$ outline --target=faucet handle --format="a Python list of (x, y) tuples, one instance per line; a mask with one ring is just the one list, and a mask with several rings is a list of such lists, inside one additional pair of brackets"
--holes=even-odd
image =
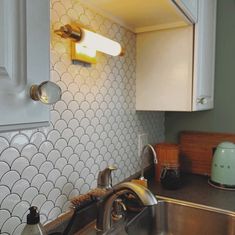
[(110, 189), (112, 186), (112, 179), (111, 172), (115, 170), (116, 170), (118, 169), (114, 166), (108, 166), (108, 167), (104, 169), (105, 170), (99, 172), (98, 177), (98, 183), (97, 187), (100, 188)]
[(127, 210), (125, 205), (122, 200), (123, 199), (117, 198), (114, 202), (113, 207), (112, 218), (117, 221), (117, 220), (121, 220), (119, 219), (123, 218), (123, 215), (126, 210)]

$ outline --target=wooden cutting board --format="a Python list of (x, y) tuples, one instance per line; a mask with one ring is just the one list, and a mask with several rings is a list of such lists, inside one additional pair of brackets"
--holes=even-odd
[(197, 174), (206, 175), (210, 175), (212, 158), (213, 158), (213, 153), (218, 144), (225, 141), (229, 141), (235, 143), (235, 134), (219, 133), (198, 132), (194, 131), (184, 131), (180, 133), (180, 158), (181, 170), (185, 172), (189, 172)]

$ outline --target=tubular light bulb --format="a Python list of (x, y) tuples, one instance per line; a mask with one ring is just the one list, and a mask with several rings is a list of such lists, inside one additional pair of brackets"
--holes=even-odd
[(96, 55), (96, 50), (92, 49), (94, 48), (89, 48), (82, 44), (78, 43), (76, 43), (76, 51), (77, 53), (81, 53), (86, 55), (90, 57), (94, 57), (95, 59)]
[(105, 53), (113, 56), (117, 56), (121, 54), (122, 52), (122, 48), (120, 44), (119, 43), (100, 35), (90, 31), (83, 28), (81, 28), (82, 32), (82, 37), (80, 41), (78, 43), (86, 46), (91, 49)]

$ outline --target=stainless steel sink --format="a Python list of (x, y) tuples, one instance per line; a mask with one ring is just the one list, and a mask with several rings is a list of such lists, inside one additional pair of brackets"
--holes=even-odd
[(164, 198), (164, 200), (160, 200), (156, 206), (152, 209), (148, 208), (145, 209), (128, 224), (126, 228), (129, 235), (235, 235), (235, 213), (217, 209), (196, 204), (174, 200)]
[[(109, 235), (173, 235), (235, 235), (235, 212), (231, 212), (192, 203), (160, 197), (157, 205), (152, 207), (147, 207), (144, 209), (129, 222), (107, 233)], [(101, 234), (94, 229), (95, 222), (78, 233), (80, 235), (99, 235)]]

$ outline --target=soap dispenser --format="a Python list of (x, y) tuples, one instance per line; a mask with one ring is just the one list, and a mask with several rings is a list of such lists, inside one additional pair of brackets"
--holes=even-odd
[(46, 235), (46, 233), (43, 227), (40, 222), (40, 217), (36, 206), (33, 206), (29, 208), (30, 213), (27, 216), (27, 223), (21, 234), (22, 235)]

